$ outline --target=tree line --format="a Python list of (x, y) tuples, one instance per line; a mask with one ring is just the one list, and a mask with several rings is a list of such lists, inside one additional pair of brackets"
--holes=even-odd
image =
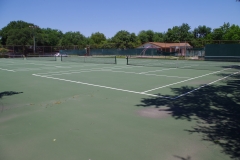
[(7, 26), (3, 27), (0, 31), (0, 45), (33, 45), (33, 38), (35, 37), (36, 46), (78, 46), (78, 48), (84, 48), (89, 45), (93, 48), (134, 48), (139, 46), (147, 42), (190, 42), (192, 46), (197, 47), (203, 47), (205, 42), (212, 43), (215, 41), (222, 41), (226, 43), (229, 41), (238, 41), (239, 44), (240, 36), (240, 26), (228, 23), (224, 23), (223, 25), (218, 28), (213, 29), (204, 25), (201, 25), (191, 31), (191, 28), (186, 22), (179, 26), (174, 26), (163, 33), (159, 32), (155, 32), (152, 30), (144, 30), (140, 31), (137, 35), (124, 30), (118, 31), (114, 36), (110, 38), (106, 38), (104, 34), (99, 32), (93, 33), (88, 37), (84, 36), (80, 31), (74, 32), (71, 31), (64, 33), (60, 30), (48, 28), (42, 28), (38, 27), (32, 23), (21, 21), (11, 21)]

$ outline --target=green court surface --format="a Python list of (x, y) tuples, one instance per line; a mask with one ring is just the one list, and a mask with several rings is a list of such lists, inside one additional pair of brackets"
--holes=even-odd
[[(117, 59), (117, 64), (105, 64), (83, 63), (53, 61), (45, 61), (14, 59), (0, 59), (0, 160), (7, 160), (67, 160), (179, 160), (224, 160), (240, 158), (239, 118), (240, 104), (239, 92), (240, 86), (239, 67), (232, 68), (204, 69), (153, 67), (126, 65), (126, 59)], [(201, 62), (191, 62), (191, 66), (197, 64)], [(213, 65), (210, 61), (203, 65)]]

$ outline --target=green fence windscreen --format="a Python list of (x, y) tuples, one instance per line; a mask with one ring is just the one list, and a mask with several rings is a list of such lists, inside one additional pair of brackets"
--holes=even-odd
[(205, 56), (240, 56), (240, 44), (207, 44), (205, 47)]

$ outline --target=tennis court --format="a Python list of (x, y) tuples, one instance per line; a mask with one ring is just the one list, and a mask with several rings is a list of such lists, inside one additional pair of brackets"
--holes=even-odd
[[(200, 132), (191, 134), (187, 131), (198, 125), (198, 115), (192, 113), (186, 116), (187, 113), (181, 113), (181, 117), (172, 110), (171, 105), (188, 106), (192, 111), (195, 103), (205, 104), (204, 97), (215, 94), (220, 90), (215, 90), (214, 87), (228, 86), (229, 81), (239, 82), (239, 62), (208, 62), (204, 61), (166, 60), (159, 61), (152, 59), (148, 60), (124, 59), (109, 58), (106, 63), (101, 60), (96, 62), (90, 58), (75, 62), (76, 57), (62, 62), (60, 57), (49, 60), (45, 57), (33, 57), (28, 59), (14, 58), (0, 59), (1, 88), (0, 147), (0, 154), (3, 159), (67, 159), (106, 160), (111, 159), (120, 160), (124, 159), (153, 160), (162, 159), (166, 160), (175, 159), (231, 159), (230, 155), (223, 152), (225, 148), (218, 144), (203, 140), (204, 134)], [(208, 107), (217, 105), (209, 102)], [(238, 92), (236, 88), (231, 96)]]

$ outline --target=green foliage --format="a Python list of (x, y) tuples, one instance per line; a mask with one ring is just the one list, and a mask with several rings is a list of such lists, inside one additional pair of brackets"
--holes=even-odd
[(195, 39), (202, 39), (207, 37), (207, 35), (211, 33), (211, 28), (210, 27), (206, 27), (205, 25), (201, 26), (198, 26), (198, 28), (195, 28), (193, 31), (193, 35)]
[(46, 29), (42, 29), (42, 32), (40, 36), (39, 35), (41, 45), (48, 46), (55, 46), (60, 45), (61, 41), (60, 42), (61, 38), (62, 40), (63, 34), (61, 31), (55, 29), (47, 28)]
[(170, 27), (166, 33), (165, 40), (167, 42), (179, 42), (180, 40), (179, 31), (180, 33), (179, 28), (178, 26), (174, 26), (171, 30)]
[(87, 39), (87, 38), (79, 32), (67, 32), (63, 35), (61, 43), (62, 46), (69, 46), (76, 45), (80, 48), (85, 48), (86, 46), (87, 44), (88, 46)]
[(0, 53), (7, 53), (8, 51), (8, 49), (2, 48), (0, 48)]
[(126, 49), (127, 48), (135, 48), (138, 44), (137, 38), (135, 34), (134, 33), (130, 33), (127, 31), (122, 30), (118, 32), (117, 33), (112, 39), (112, 42), (115, 43), (116, 48)]
[(152, 30), (143, 31), (145, 30), (141, 31), (140, 32), (138, 35), (139, 41), (140, 39), (141, 44), (148, 42), (154, 42), (154, 38), (155, 34)]
[(174, 42), (191, 41), (193, 39), (193, 35), (191, 31), (190, 32), (191, 27), (188, 24), (184, 23), (180, 26), (174, 26), (171, 30), (170, 27), (166, 33), (165, 38), (164, 38), (166, 42)]
[(106, 38), (104, 34), (103, 33), (95, 32), (97, 33), (92, 33), (92, 36), (91, 34), (90, 38), (95, 44), (101, 44), (104, 40), (105, 42)]
[(8, 45), (28, 45), (33, 44), (32, 41), (31, 37), (30, 36), (31, 32), (29, 28), (23, 28), (21, 29), (10, 29), (8, 32), (8, 37), (6, 43)]
[[(5, 27), (1, 29), (0, 36), (2, 37), (1, 40), (2, 45), (8, 45), (7, 42), (7, 40), (10, 44), (11, 43), (16, 40), (13, 40), (14, 33), (21, 32), (17, 35), (19, 36), (20, 35), (24, 35), (23, 41), (17, 40), (18, 42), (18, 44), (25, 44), (26, 42), (25, 37), (26, 39), (27, 35), (25, 35), (27, 31), (26, 32), (26, 28), (29, 28), (30, 25), (34, 25), (33, 24), (22, 21), (13, 21), (11, 22)], [(8, 40), (9, 37), (12, 37), (11, 40)], [(18, 37), (14, 39), (20, 38)], [(30, 36), (29, 33), (28, 35)], [(29, 36), (28, 38), (30, 38)]]
[(223, 36), (223, 39), (226, 40), (240, 40), (240, 27), (237, 25), (233, 25), (230, 27), (229, 28)]
[(124, 30), (117, 32), (112, 38), (108, 38), (102, 33), (98, 32), (92, 33), (90, 37), (86, 37), (79, 32), (73, 32), (69, 31), (64, 34), (60, 30), (48, 28), (29, 28), (34, 24), (21, 21), (12, 21), (5, 27), (0, 30), (0, 45), (33, 45), (33, 41), (35, 36), (35, 41), (37, 46), (61, 46), (69, 48), (69, 46), (74, 46), (78, 48), (86, 48), (86, 46), (90, 45), (90, 48), (102, 49), (119, 48), (123, 49), (128, 48), (135, 48), (147, 42), (182, 42), (186, 41), (190, 43), (193, 47), (204, 47), (205, 44), (219, 43), (219, 40), (236, 40), (237, 44), (240, 39), (240, 27), (237, 25), (230, 25), (230, 23), (225, 23), (221, 26), (212, 30), (211, 28), (204, 25), (203, 26), (199, 26), (192, 31), (190, 26), (186, 23), (181, 24), (183, 25), (173, 27), (168, 29), (166, 33), (155, 32), (151, 30), (144, 30), (140, 31), (137, 35)]
[(104, 34), (99, 32), (95, 32), (97, 33), (92, 33), (90, 37), (88, 38), (87, 39), (88, 44), (90, 44), (90, 47), (93, 48), (97, 49), (99, 48), (103, 48), (104, 44), (108, 43), (105, 41), (107, 40)]
[(164, 42), (164, 34), (163, 33), (155, 32), (153, 38), (153, 42)]

